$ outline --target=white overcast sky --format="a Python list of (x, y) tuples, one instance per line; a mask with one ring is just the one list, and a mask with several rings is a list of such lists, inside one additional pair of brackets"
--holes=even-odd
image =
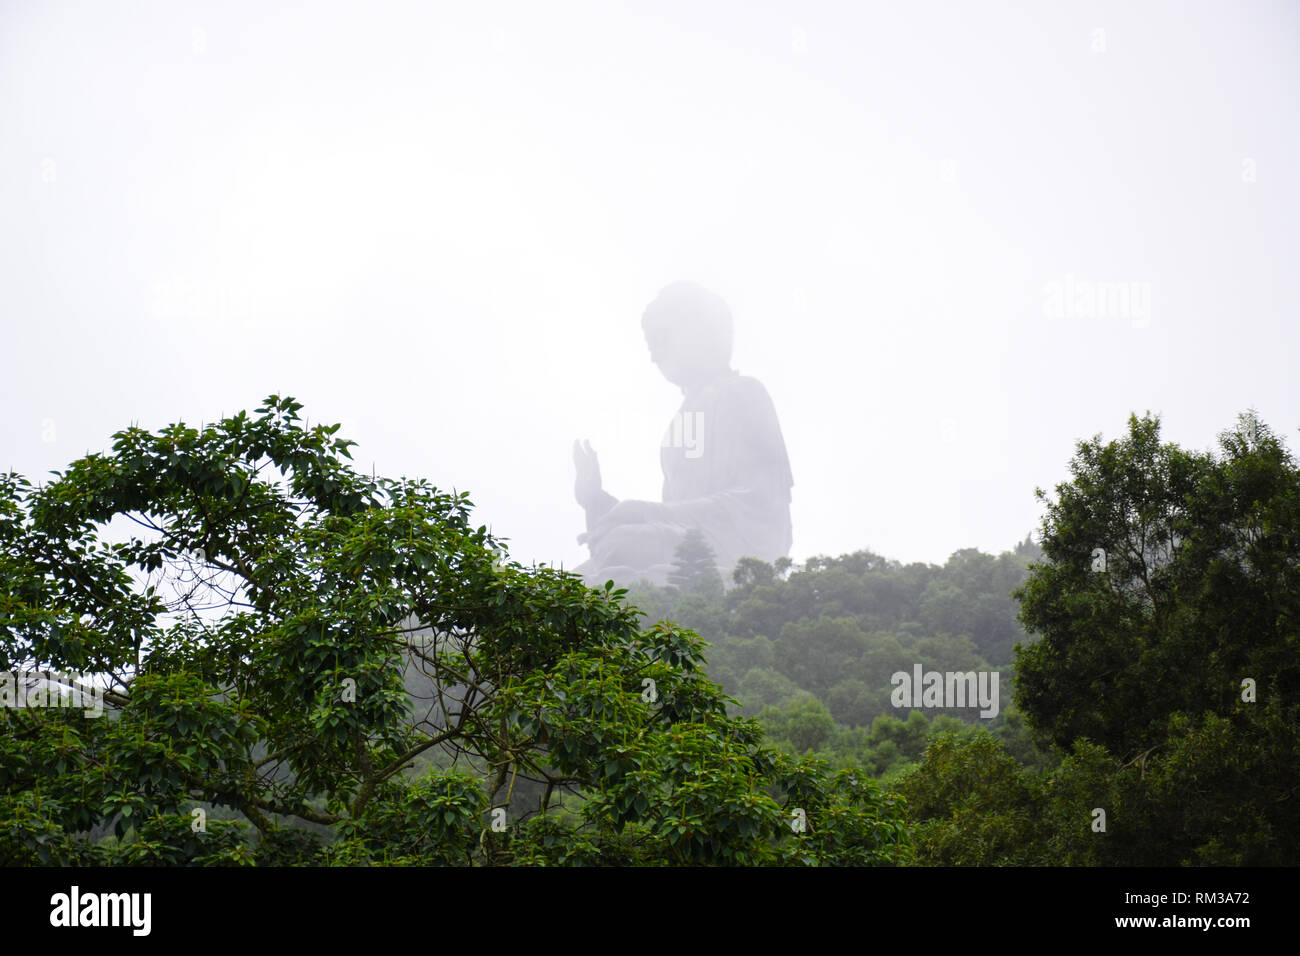
[[(115, 429), (218, 418), (278, 393), (296, 396), (312, 421), (343, 421), (361, 467), (470, 491), (479, 514), (523, 561), (579, 563), (582, 513), (573, 500), (572, 440), (590, 437), (613, 495), (659, 498), (659, 440), (681, 397), (650, 364), (638, 318), (661, 285), (690, 277), (723, 294), (736, 317), (735, 367), (767, 385), (781, 420), (793, 469), (794, 558), (869, 548), (896, 559), (942, 562), (956, 548), (1009, 549), (1042, 517), (1032, 489), (1063, 481), (1077, 439), (1122, 436), (1129, 412), (1160, 412), (1167, 440), (1204, 449), (1249, 406), (1297, 450), (1300, 338), (1300, 3), (685, 2), (601, 3), (64, 3), (0, 2), (0, 464), (38, 478), (88, 451), (106, 450)], [(1123, 282), (1128, 308), (1087, 310), (1087, 289)]]

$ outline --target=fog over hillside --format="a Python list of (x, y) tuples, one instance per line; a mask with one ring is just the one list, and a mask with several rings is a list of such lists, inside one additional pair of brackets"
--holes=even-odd
[(0, 304), (11, 362), (1, 385), (0, 465), (38, 476), (106, 443), (127, 422), (211, 421), (276, 393), (296, 396), (315, 418), (343, 422), (365, 466), (467, 490), (519, 558), (575, 566), (584, 559), (570, 445), (590, 438), (617, 498), (658, 499), (660, 438), (681, 397), (650, 363), (639, 316), (665, 283), (692, 278), (723, 295), (736, 317), (734, 368), (765, 383), (780, 417), (793, 471), (793, 558), (858, 550), (939, 563), (959, 548), (1011, 549), (1039, 520), (1033, 487), (1055, 485), (1078, 438), (1121, 435), (1130, 411), (1162, 413), (1169, 439), (1204, 448), (1248, 406), (1285, 435), (1297, 428), (1297, 271), (1286, 267), (1298, 240), (1297, 11), (1293, 4), (760, 4), (667, 4), (7, 4), (0, 13)]

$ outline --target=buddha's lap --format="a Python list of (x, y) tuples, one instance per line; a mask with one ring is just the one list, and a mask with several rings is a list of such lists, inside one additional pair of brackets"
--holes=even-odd
[(600, 538), (593, 548), (593, 559), (599, 558), (601, 563), (627, 564), (636, 567), (644, 567), (660, 563), (671, 563), (675, 550), (686, 529), (678, 525), (665, 523), (621, 524), (611, 529)]

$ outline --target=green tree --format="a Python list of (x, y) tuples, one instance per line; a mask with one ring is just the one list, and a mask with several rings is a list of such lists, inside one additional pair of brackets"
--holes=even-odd
[(717, 567), (715, 553), (701, 530), (692, 527), (685, 533), (675, 549), (673, 569), (668, 577), (669, 583), (683, 592), (710, 595), (720, 595), (722, 591), (722, 579)]
[[(353, 472), (337, 425), (304, 427), (294, 400), (272, 396), (258, 410), (197, 429), (178, 423), (154, 433), (134, 427), (116, 434), (112, 453), (87, 455), (42, 489), (13, 474), (0, 481), (0, 670), (71, 671), (107, 688), (103, 718), (64, 708), (0, 707), (0, 863), (406, 863), (431, 864), (630, 863), (898, 863), (909, 859), (903, 807), (869, 781), (833, 774), (819, 760), (791, 758), (764, 746), (757, 722), (728, 717), (728, 700), (705, 675), (701, 638), (664, 621), (643, 631), (621, 591), (587, 589), (575, 575), (508, 562), (501, 543), (471, 521), (468, 496), (440, 492), (421, 480), (369, 478)], [(538, 796), (527, 808), (516, 797), (528, 784)], [(106, 824), (116, 838), (95, 839)]]
[(1029, 865), (1047, 862), (1036, 822), (1042, 803), (1038, 785), (987, 731), (979, 730), (967, 736), (941, 732), (928, 746), (923, 763), (907, 772), (896, 786), (907, 801), (916, 829), (918, 861), (928, 865)]
[(821, 748), (831, 737), (835, 730), (835, 723), (829, 711), (821, 701), (812, 697), (805, 697), (786, 710), (785, 735), (797, 752), (802, 753)]
[(1286, 449), (1253, 417), (1221, 437), (1222, 457), (1188, 452), (1159, 441), (1159, 419), (1132, 417), (1128, 437), (1102, 446), (1099, 439), (1081, 443), (1070, 469), (1075, 479), (1058, 487), (1058, 500), (1048, 503), (1042, 543), (1047, 560), (1036, 564), (1020, 596), (1022, 624), (1042, 639), (1025, 647), (1018, 660), (1018, 696), (1023, 711), (1054, 744), (1064, 747), (1084, 736), (1130, 758), (1162, 740), (1170, 714), (1209, 711), (1225, 716), (1241, 715), (1242, 680), (1256, 680), (1259, 698), (1300, 706), (1300, 657), (1296, 643), (1300, 606), (1300, 474)]
[[(1121, 829), (1125, 839), (1111, 841), (1104, 858), (1125, 863), (1293, 863), (1300, 850), (1300, 609), (1300, 472), (1288, 451), (1252, 413), (1220, 437), (1218, 454), (1188, 452), (1159, 440), (1159, 419), (1131, 417), (1127, 437), (1103, 445), (1099, 439), (1080, 443), (1071, 467), (1072, 481), (1058, 486), (1056, 501), (1049, 501), (1041, 539), (1044, 556), (1019, 594), (1022, 624), (1041, 638), (1020, 648), (1016, 696), (1019, 707), (1040, 739), (1068, 752), (1091, 754), (1085, 764), (1098, 772), (1080, 792), (1108, 794), (1112, 830)], [(1065, 806), (1058, 811), (1077, 823), (1081, 807)]]
[[(750, 557), (742, 557), (732, 572), (733, 583), (743, 590), (748, 590), (756, 587), (772, 585), (781, 577), (773, 566), (759, 559)], [(783, 566), (788, 570), (790, 563), (788, 559), (778, 559), (786, 562)]]

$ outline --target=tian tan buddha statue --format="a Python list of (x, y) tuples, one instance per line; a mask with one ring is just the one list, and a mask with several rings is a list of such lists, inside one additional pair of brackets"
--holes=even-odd
[(662, 502), (617, 499), (603, 489), (597, 457), (589, 443), (575, 442), (575, 497), (586, 513), (587, 531), (577, 539), (590, 548), (590, 559), (575, 569), (594, 587), (612, 579), (621, 586), (645, 579), (663, 586), (672, 570), (675, 550), (685, 532), (697, 527), (712, 548), (725, 582), (740, 557), (755, 557), (770, 562), (787, 554), (792, 542), (790, 492), (793, 482), (783, 437), (771, 399), (761, 383), (730, 368), (733, 330), (731, 311), (719, 296), (693, 283), (680, 282), (666, 287), (646, 309), (641, 321), (652, 360), (668, 380), (682, 389), (683, 403), (669, 425), (662, 444), (661, 461), (664, 478)]

